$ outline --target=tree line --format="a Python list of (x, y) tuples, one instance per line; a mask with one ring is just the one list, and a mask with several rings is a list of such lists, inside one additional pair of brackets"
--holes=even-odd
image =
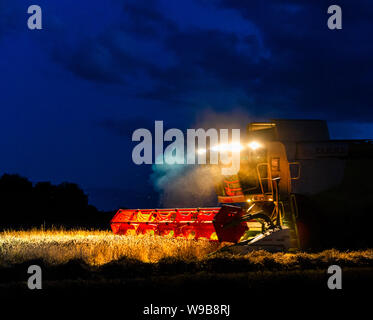
[(24, 229), (32, 227), (42, 227), (49, 228), (53, 226), (57, 227), (72, 228), (98, 228), (105, 229), (109, 227), (109, 222), (113, 213), (99, 211), (98, 209), (88, 203), (88, 197), (80, 187), (74, 183), (66, 182), (56, 185), (49, 182), (39, 182), (34, 184), (26, 178), (16, 174), (3, 174), (0, 179), (0, 229)]

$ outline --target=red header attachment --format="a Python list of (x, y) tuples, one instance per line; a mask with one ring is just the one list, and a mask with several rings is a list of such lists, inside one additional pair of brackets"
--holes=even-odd
[(111, 221), (111, 228), (115, 234), (128, 235), (142, 235), (146, 234), (155, 235), (159, 235), (167, 237), (178, 237), (190, 239), (204, 239), (212, 241), (221, 241), (238, 242), (241, 237), (247, 229), (246, 223), (243, 223), (239, 220), (242, 215), (242, 211), (239, 207), (227, 206), (220, 208), (193, 208), (171, 209), (120, 209), (116, 214)]

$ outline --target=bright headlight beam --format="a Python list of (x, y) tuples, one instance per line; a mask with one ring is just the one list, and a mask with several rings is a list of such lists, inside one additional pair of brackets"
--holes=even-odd
[(255, 141), (252, 142), (247, 145), (251, 148), (251, 149), (255, 151), (256, 150), (259, 148), (263, 147), (262, 146), (261, 144)]
[(234, 143), (230, 144), (221, 144), (214, 146), (211, 148), (213, 151), (224, 152), (229, 151), (234, 152), (238, 152), (242, 150), (243, 148), (243, 146), (241, 144), (237, 143)]
[(240, 144), (238, 143), (234, 143), (232, 144), (231, 145), (231, 151), (234, 152), (240, 152), (243, 148), (244, 147)]

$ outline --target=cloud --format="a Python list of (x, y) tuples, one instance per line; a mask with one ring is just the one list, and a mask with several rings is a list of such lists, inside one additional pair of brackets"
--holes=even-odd
[(143, 128), (150, 130), (153, 130), (154, 126), (154, 122), (144, 117), (130, 117), (132, 118), (117, 120), (119, 119), (106, 119), (99, 122), (98, 125), (103, 128), (119, 136), (131, 138), (134, 131), (138, 129)]
[[(180, 2), (177, 6), (167, 6), (164, 1), (116, 1), (118, 14), (112, 20), (88, 36), (59, 26), (58, 34), (46, 36), (45, 42), (50, 44), (50, 50), (53, 60), (78, 77), (89, 81), (110, 85), (117, 85), (123, 93), (130, 97), (163, 103), (171, 108), (213, 108), (220, 111), (240, 106), (257, 115), (272, 114), (277, 117), (317, 117), (335, 120), (373, 121), (373, 115), (371, 111), (372, 91), (373, 47), (366, 37), (373, 32), (373, 10), (367, 1), (359, 1), (353, 4), (345, 1), (340, 1), (343, 10), (344, 30), (332, 31), (326, 27), (327, 15), (327, 5), (320, 5), (317, 1), (273, 0), (265, 1), (221, 0), (213, 2), (195, 1)], [(351, 109), (358, 110), (351, 116)]]
[(210, 97), (218, 92), (223, 88), (226, 92), (232, 91), (243, 90), (255, 82), (260, 70), (261, 51), (258, 39), (254, 36), (242, 38), (235, 34), (214, 30), (208, 30), (194, 29), (186, 32), (177, 32), (169, 36), (166, 41), (166, 46), (174, 55), (178, 57), (178, 63), (171, 68), (165, 70), (157, 69), (149, 70), (151, 75), (159, 85), (154, 88), (150, 92), (146, 92), (143, 96), (156, 96), (158, 99), (170, 97), (178, 97), (190, 95), (205, 96)]
[[(373, 46), (365, 44), (365, 36), (373, 32), (373, 21), (366, 18), (372, 16), (372, 10), (366, 1), (362, 1), (356, 6), (347, 2), (340, 3), (343, 9), (345, 21), (345, 28), (337, 32), (327, 29), (326, 22), (328, 17), (326, 13), (327, 6), (320, 6), (319, 2), (301, 1), (278, 1), (274, 0), (264, 3), (249, 4), (245, 1), (234, 0), (232, 1), (220, 1), (220, 5), (225, 8), (235, 9), (245, 18), (257, 25), (261, 32), (264, 44), (270, 52), (270, 57), (263, 66), (258, 86), (254, 93), (258, 103), (266, 107), (271, 104), (284, 109), (288, 113), (293, 109), (295, 113), (303, 113), (318, 114), (323, 117), (332, 119), (343, 120), (351, 118), (351, 109), (360, 110), (352, 116), (357, 120), (373, 120), (371, 109), (372, 93), (370, 89), (372, 82), (370, 74), (373, 70), (373, 63), (371, 59), (373, 52)], [(364, 20), (364, 27), (360, 26)]]
[(169, 19), (161, 12), (157, 1), (137, 1), (135, 2), (125, 2), (123, 6), (123, 14), (126, 18), (125, 22), (121, 24), (121, 29), (131, 34), (147, 39), (161, 38), (168, 33), (178, 29), (178, 24)]
[(84, 79), (100, 83), (123, 83), (124, 80), (121, 74), (115, 67), (115, 60), (111, 51), (109, 48), (96, 41), (90, 41), (81, 44), (78, 48), (74, 50), (70, 56), (65, 55), (60, 51), (55, 51), (54, 57), (56, 61), (60, 63), (68, 70), (80, 77)]

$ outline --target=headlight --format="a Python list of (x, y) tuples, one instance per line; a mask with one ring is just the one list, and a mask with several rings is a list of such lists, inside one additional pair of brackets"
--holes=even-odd
[(247, 145), (251, 148), (251, 149), (255, 151), (256, 150), (259, 148), (263, 147), (262, 146), (261, 144), (255, 141), (252, 142)]
[(243, 146), (239, 143), (234, 143), (230, 144), (222, 144), (214, 146), (211, 149), (214, 151), (224, 152), (228, 151), (235, 152), (240, 152), (243, 148)]

